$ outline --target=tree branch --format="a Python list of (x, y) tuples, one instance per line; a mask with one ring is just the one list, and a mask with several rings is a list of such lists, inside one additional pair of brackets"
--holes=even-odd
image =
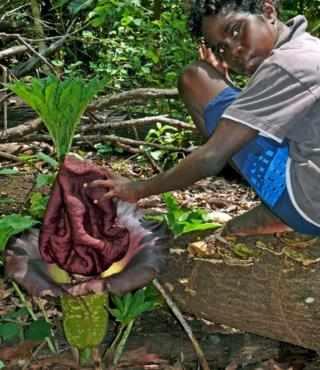
[(41, 127), (42, 122), (40, 118), (38, 118), (21, 125), (20, 125), (16, 127), (10, 128), (6, 130), (1, 130), (0, 133), (0, 143), (7, 143), (9, 138), (11, 142), (12, 141), (16, 139), (22, 138), (22, 142), (25, 135), (30, 134), (30, 133), (35, 131)]
[[(39, 53), (29, 60), (23, 63), (18, 64), (15, 68), (13, 72), (16, 78), (20, 78), (33, 69), (42, 61), (44, 62), (45, 58), (44, 57), (50, 54), (60, 48), (60, 47), (66, 40), (70, 35), (71, 33), (70, 31), (73, 25), (73, 22), (72, 24), (67, 31), (67, 33), (58, 40), (54, 42), (48, 47), (41, 52)], [(2, 35), (0, 33), (0, 39)], [(50, 64), (51, 68), (53, 67)], [(9, 36), (11, 35), (7, 35), (5, 36)]]
[(14, 46), (4, 50), (0, 51), (0, 60), (11, 57), (11, 56), (16, 55), (24, 54), (28, 49), (25, 45), (17, 45), (19, 46)]
[(137, 100), (153, 99), (176, 98), (178, 97), (178, 90), (174, 88), (172, 89), (165, 89), (143, 88), (139, 88), (113, 95), (110, 97), (102, 97), (90, 104), (87, 110), (89, 112), (94, 110), (98, 110), (118, 104), (130, 101)]
[[(97, 143), (107, 141), (114, 143), (122, 143), (126, 145), (130, 145), (135, 147), (138, 146), (145, 146), (153, 148), (160, 150), (163, 150), (171, 152), (179, 151), (187, 154), (192, 152), (194, 149), (183, 148), (174, 146), (164, 145), (153, 143), (148, 143), (144, 141), (130, 139), (113, 135), (102, 135), (91, 135), (85, 136), (78, 138), (74, 138), (73, 145), (78, 144), (82, 144), (88, 142), (93, 143)], [(36, 141), (45, 142), (53, 142), (49, 135), (33, 134), (28, 135), (23, 137), (16, 138), (16, 142), (25, 142), (23, 143)]]
[(169, 125), (180, 128), (185, 130), (196, 131), (196, 126), (174, 119), (162, 116), (154, 116), (152, 117), (145, 117), (141, 118), (122, 121), (110, 122), (102, 123), (89, 126), (85, 125), (79, 127), (78, 132), (83, 133), (102, 131), (110, 129), (114, 129), (126, 127), (131, 126), (140, 126), (152, 124), (156, 123), (160, 123)]

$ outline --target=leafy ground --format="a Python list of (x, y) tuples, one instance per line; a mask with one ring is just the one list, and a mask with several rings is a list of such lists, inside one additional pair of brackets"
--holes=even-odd
[[(119, 367), (133, 369), (197, 369), (196, 357), (184, 332), (180, 327), (172, 314), (165, 307), (145, 315), (136, 322), (133, 334), (123, 355)], [(237, 369), (294, 370), (314, 370), (320, 368), (314, 353), (302, 349), (289, 346), (283, 358), (271, 358), (273, 351), (263, 346), (280, 347), (278, 342), (260, 342), (260, 351), (266, 351), (260, 357), (260, 364), (253, 364), (249, 361), (241, 367), (232, 348), (240, 349), (245, 334), (213, 323), (201, 321), (186, 316), (196, 334), (205, 345), (212, 336), (227, 335), (224, 348), (220, 351), (226, 355), (223, 361), (221, 352), (219, 361), (212, 358), (210, 352), (206, 353), (212, 369), (222, 369), (233, 370)], [(72, 354), (63, 337), (60, 321), (61, 314), (58, 305), (53, 301), (33, 299), (27, 296), (28, 303), (33, 306), (37, 317), (43, 316), (39, 306), (43, 306), (49, 319), (55, 325), (55, 339), (59, 348), (59, 355), (50, 353), (45, 341), (23, 341), (15, 339), (3, 340), (0, 344), (0, 358), (7, 364), (6, 369), (71, 369), (76, 367)], [(238, 215), (258, 204), (258, 199), (230, 168), (223, 173), (224, 177), (203, 180), (187, 189), (172, 193), (183, 207), (202, 208), (212, 213), (221, 222), (229, 217)], [(24, 212), (28, 206), (28, 200), (34, 192), (39, 190), (34, 185), (35, 175), (30, 168), (24, 166), (25, 175), (0, 176), (0, 216), (13, 213)], [(134, 159), (119, 159), (120, 157), (105, 157), (89, 152), (87, 158), (101, 165), (108, 164), (126, 176), (145, 178), (153, 174), (149, 166), (140, 167)], [(23, 307), (23, 304), (13, 288), (10, 281), (0, 278), (0, 317)], [(140, 206), (148, 212), (163, 212), (165, 208), (162, 196), (153, 196), (140, 201)], [(44, 171), (46, 171), (46, 163), (37, 163)], [(43, 187), (40, 191), (45, 195), (49, 188)], [(171, 349), (164, 354), (164, 350), (168, 343)], [(111, 321), (109, 335), (115, 329)], [(257, 339), (252, 336), (251, 340), (256, 343)], [(8, 163), (2, 162), (2, 167)]]

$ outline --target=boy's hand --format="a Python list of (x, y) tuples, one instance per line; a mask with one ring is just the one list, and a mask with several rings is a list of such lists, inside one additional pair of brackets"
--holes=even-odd
[(205, 61), (208, 63), (221, 73), (227, 80), (231, 81), (228, 71), (228, 66), (226, 62), (224, 61), (219, 61), (210, 48), (207, 48), (205, 43), (202, 39), (200, 42), (199, 51), (199, 55), (200, 59)]
[(138, 201), (141, 197), (139, 197), (138, 192), (138, 182), (135, 182), (112, 171), (108, 169), (103, 169), (109, 179), (105, 180), (97, 180), (92, 182), (87, 186), (92, 187), (97, 187), (101, 186), (107, 188), (108, 190), (104, 195), (97, 199), (97, 202), (100, 202), (104, 200), (116, 197), (122, 200), (130, 203), (134, 203)]

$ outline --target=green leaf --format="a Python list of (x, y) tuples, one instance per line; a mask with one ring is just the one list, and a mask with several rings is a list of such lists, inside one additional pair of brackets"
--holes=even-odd
[(41, 193), (37, 192), (35, 193), (34, 193), (30, 199), (30, 205), (29, 209), (28, 209), (32, 216), (37, 217), (41, 219), (44, 217), (47, 206), (49, 199), (49, 195), (45, 196), (42, 196)]
[(261, 252), (252, 250), (252, 249), (248, 247), (243, 243), (238, 243), (232, 247), (232, 250), (238, 257), (243, 258), (248, 258), (253, 257), (257, 258), (260, 256)]
[(43, 161), (49, 164), (53, 169), (57, 170), (58, 168), (58, 162), (51, 157), (42, 152), (40, 152), (36, 154), (36, 158), (39, 160)]
[(4, 321), (10, 319), (14, 319), (20, 317), (25, 316), (29, 313), (26, 307), (23, 307), (18, 310), (13, 312), (11, 312), (7, 313), (7, 314), (0, 318), (0, 321)]
[(52, 173), (48, 174), (41, 174), (37, 176), (36, 182), (36, 186), (39, 187), (46, 185), (52, 185), (54, 181), (55, 177), (55, 174), (51, 174)]
[(0, 171), (0, 175), (12, 175), (19, 174), (22, 173), (18, 170), (10, 169), (1, 169)]
[(51, 332), (52, 326), (50, 323), (45, 320), (36, 320), (31, 323), (28, 327), (24, 334), (25, 339), (36, 340), (42, 340), (49, 336)]
[[(14, 84), (5, 84), (10, 89), (34, 109), (40, 116), (48, 130), (53, 140), (57, 154), (58, 161), (61, 162), (70, 149), (75, 130), (86, 107), (94, 96), (106, 83), (106, 79), (101, 80), (93, 79), (87, 83), (83, 80), (79, 78), (71, 78), (60, 81), (55, 75), (49, 75), (47, 79), (39, 79), (33, 78), (31, 84), (18, 81)], [(47, 159), (48, 163), (52, 163), (48, 156), (41, 154)]]
[(113, 316), (123, 325), (127, 325), (131, 321), (135, 319), (145, 312), (149, 311), (162, 304), (162, 299), (158, 293), (152, 285), (144, 288), (139, 289), (134, 293), (128, 293), (122, 296), (121, 298), (112, 294), (111, 295), (111, 301), (115, 304), (116, 308), (112, 308), (108, 307), (108, 310), (112, 316)]
[(9, 238), (13, 235), (21, 232), (25, 230), (30, 228), (38, 223), (38, 222), (34, 220), (28, 216), (24, 216), (16, 214), (11, 214), (13, 215), (6, 216), (0, 219), (0, 251), (4, 250), (6, 244)]
[(167, 213), (163, 217), (172, 231), (176, 236), (190, 232), (199, 231), (213, 228), (213, 229), (221, 227), (221, 225), (217, 223), (209, 223), (204, 221), (206, 213), (202, 210), (195, 210), (183, 208), (179, 207), (177, 200), (172, 196), (168, 193), (164, 193), (163, 197), (167, 207)]
[(4, 369), (6, 365), (4, 364), (5, 363), (0, 360), (0, 369)]
[(7, 323), (3, 324), (1, 332), (3, 340), (10, 340), (14, 338), (18, 335), (21, 328), (21, 326), (19, 323), (11, 322), (9, 323)]

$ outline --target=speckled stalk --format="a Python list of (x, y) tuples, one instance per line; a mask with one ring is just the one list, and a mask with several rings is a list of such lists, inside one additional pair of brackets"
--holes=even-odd
[[(93, 294), (81, 297), (65, 296), (60, 298), (63, 317), (63, 324), (65, 336), (69, 344), (79, 350), (80, 354), (80, 364), (83, 366), (88, 365), (92, 360), (88, 354), (88, 348), (91, 354), (92, 348), (100, 344), (103, 340), (107, 332), (108, 326), (108, 312), (106, 308), (108, 297), (108, 293), (103, 293), (105, 294), (97, 295)], [(81, 354), (85, 354), (82, 358)]]

